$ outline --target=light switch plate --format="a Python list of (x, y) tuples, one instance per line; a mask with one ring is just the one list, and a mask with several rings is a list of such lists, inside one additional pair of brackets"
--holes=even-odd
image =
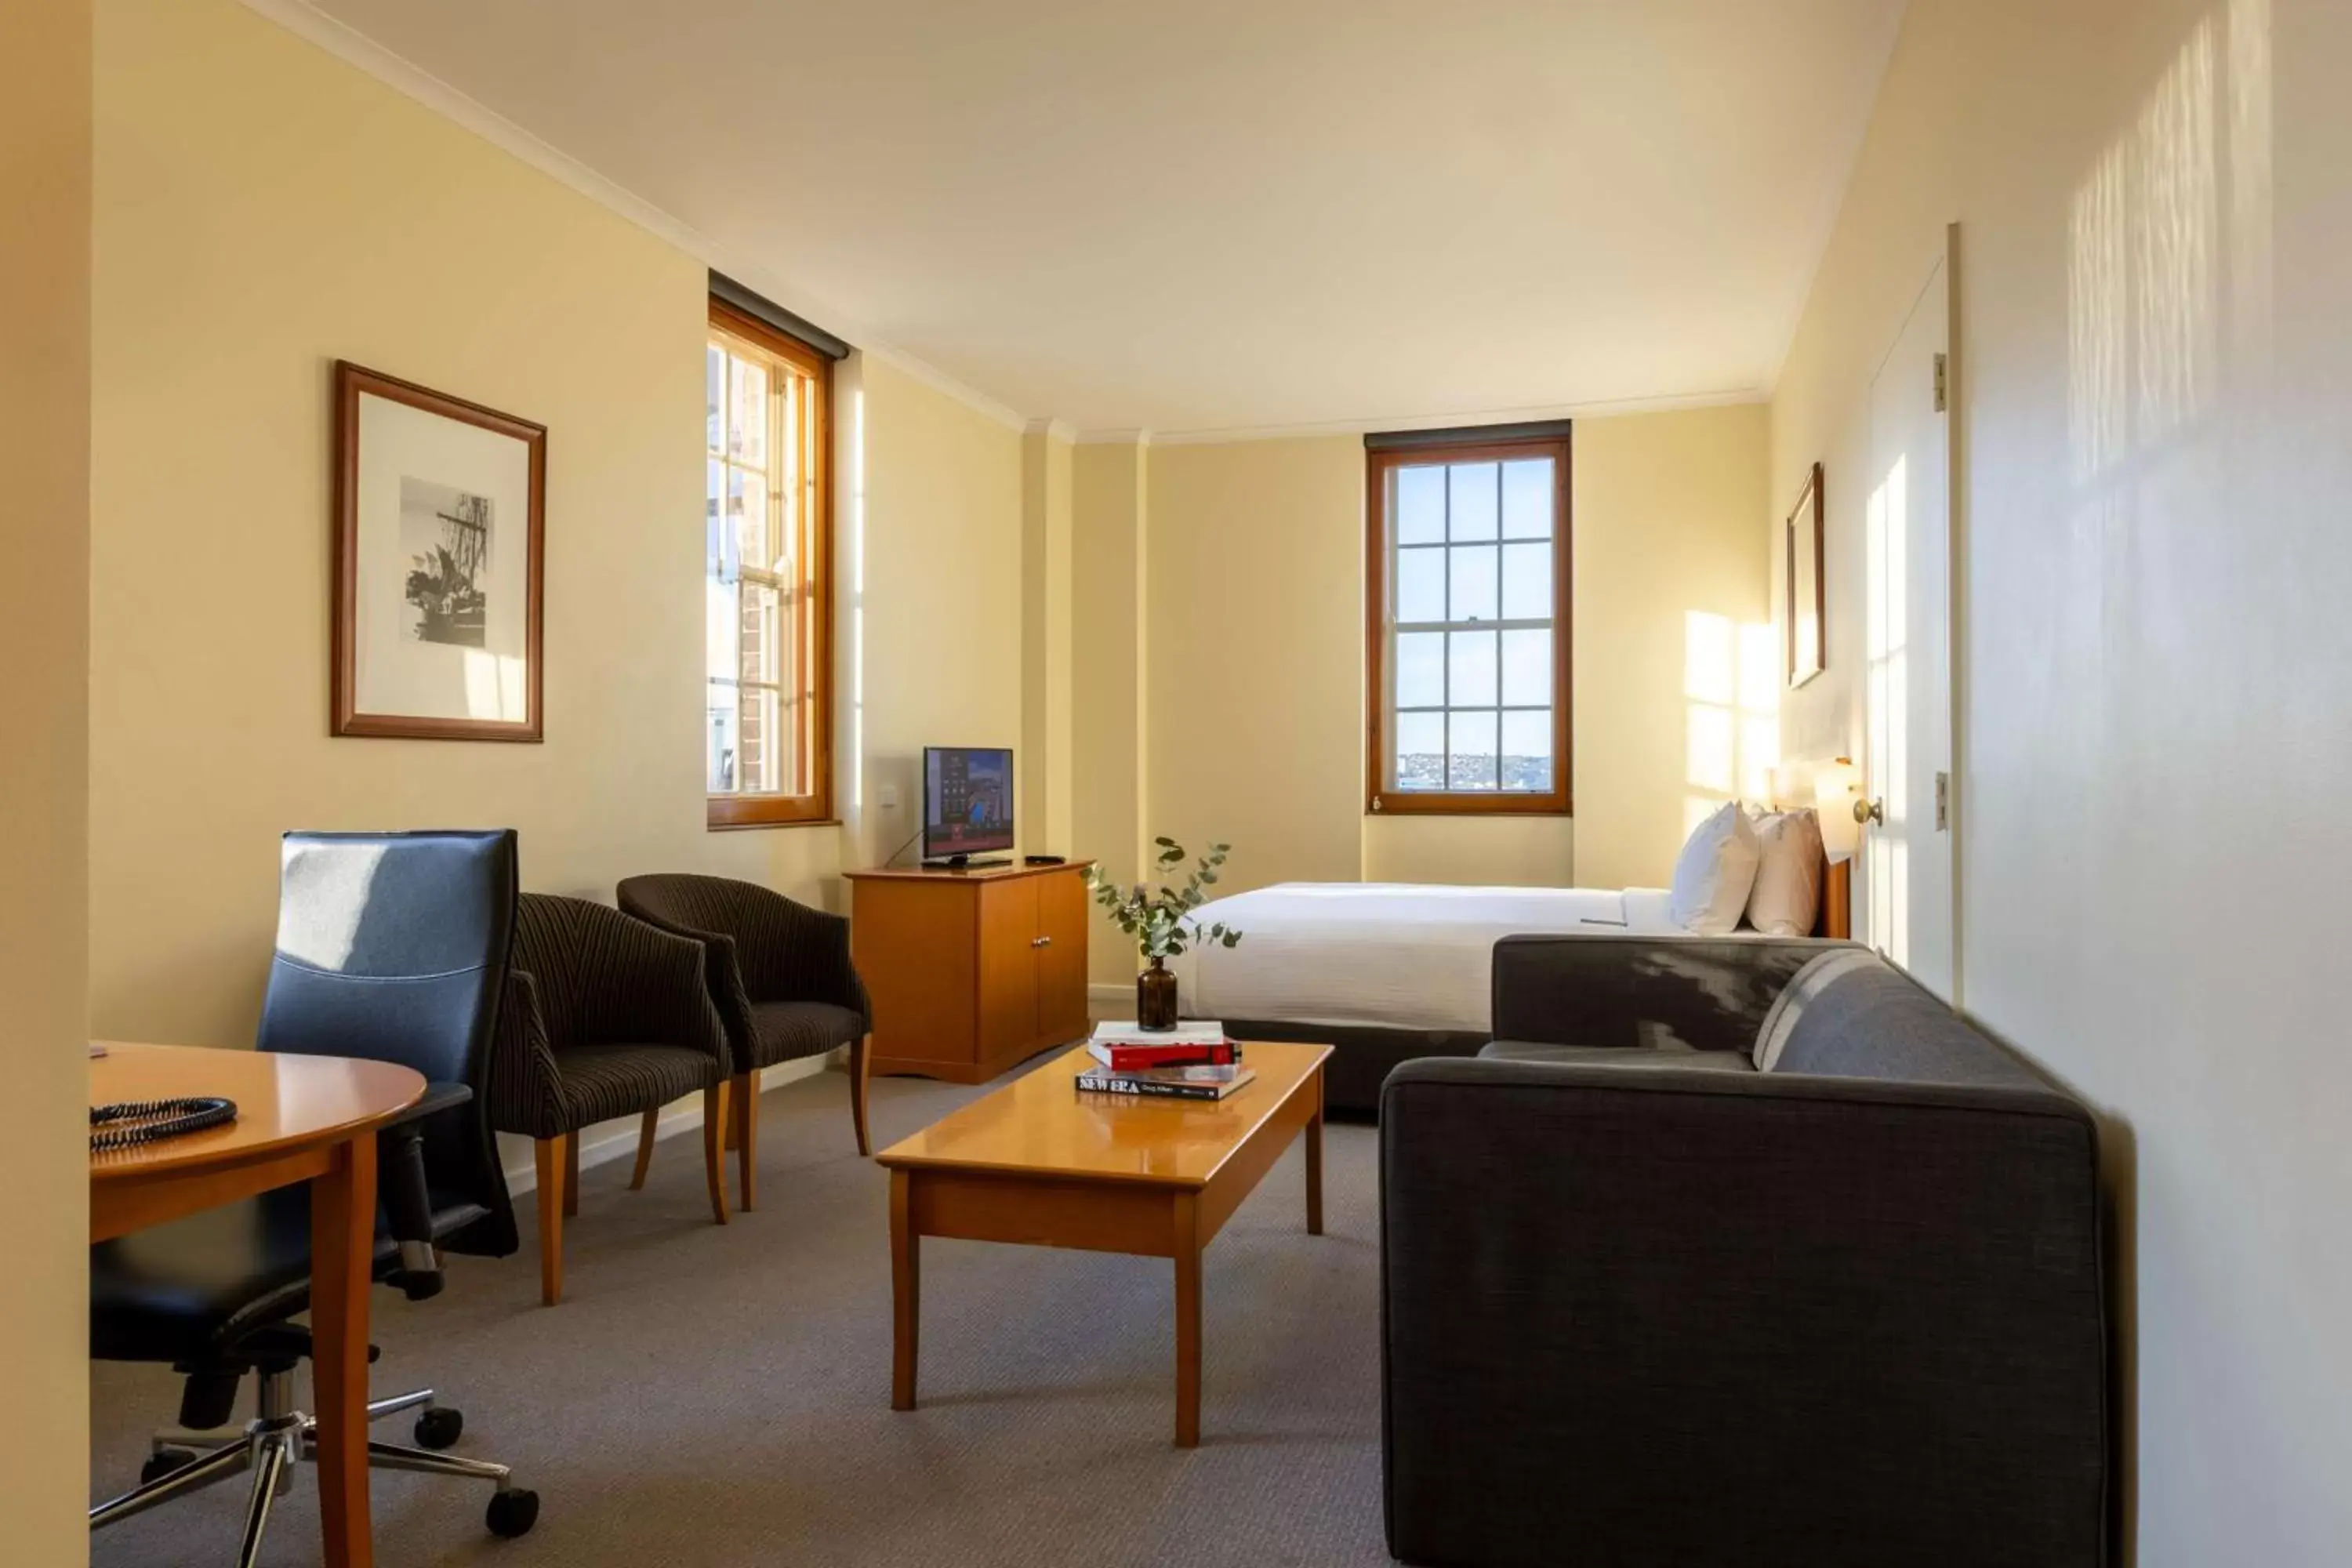
[(899, 804), (898, 787), (894, 784), (884, 784), (879, 786), (877, 794), (878, 805), (884, 809), (896, 809)]

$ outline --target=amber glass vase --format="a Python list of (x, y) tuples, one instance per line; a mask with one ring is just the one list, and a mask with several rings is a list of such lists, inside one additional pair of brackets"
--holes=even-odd
[(1173, 1030), (1178, 1023), (1178, 994), (1177, 977), (1166, 969), (1163, 958), (1155, 956), (1150, 959), (1149, 967), (1139, 973), (1137, 984), (1137, 1016), (1139, 1027), (1145, 1030)]

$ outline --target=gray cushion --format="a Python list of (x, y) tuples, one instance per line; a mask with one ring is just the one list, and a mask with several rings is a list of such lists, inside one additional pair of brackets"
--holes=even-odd
[(1881, 961), (1837, 973), (1805, 1001), (1769, 1071), (1990, 1088), (2046, 1089), (2041, 1079), (1953, 1010), (1899, 971)]
[(1625, 1068), (1632, 1070), (1664, 1068), (1740, 1073), (1754, 1071), (1750, 1060), (1742, 1053), (1663, 1046), (1653, 1048), (1549, 1045), (1538, 1042), (1496, 1040), (1479, 1050), (1481, 1058)]
[(1763, 1072), (1774, 1071), (1788, 1038), (1811, 1001), (1843, 974), (1854, 970), (1885, 963), (1874, 952), (1860, 947), (1846, 947), (1825, 952), (1807, 962), (1789, 981), (1772, 1003), (1758, 1030), (1751, 1058), (1755, 1069)]

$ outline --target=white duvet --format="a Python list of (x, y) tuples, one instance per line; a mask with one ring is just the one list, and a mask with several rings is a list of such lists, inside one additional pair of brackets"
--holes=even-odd
[(1195, 1017), (1484, 1032), (1490, 1028), (1491, 950), (1501, 936), (1534, 933), (1672, 933), (1665, 890), (1452, 887), (1409, 884), (1286, 883), (1213, 901), (1195, 912), (1203, 924), (1219, 921), (1245, 933), (1239, 946), (1194, 952), (1173, 960), (1183, 1011)]

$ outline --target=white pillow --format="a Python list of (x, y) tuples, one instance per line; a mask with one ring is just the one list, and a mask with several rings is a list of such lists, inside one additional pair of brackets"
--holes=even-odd
[(1724, 935), (1735, 930), (1746, 910), (1760, 856), (1758, 837), (1741, 805), (1731, 801), (1696, 826), (1678, 856), (1672, 880), (1670, 915), (1675, 925), (1697, 935)]
[(1812, 808), (1759, 813), (1754, 823), (1761, 854), (1747, 909), (1748, 922), (1759, 931), (1772, 936), (1799, 937), (1811, 934), (1819, 907), (1823, 850), (1818, 820)]

